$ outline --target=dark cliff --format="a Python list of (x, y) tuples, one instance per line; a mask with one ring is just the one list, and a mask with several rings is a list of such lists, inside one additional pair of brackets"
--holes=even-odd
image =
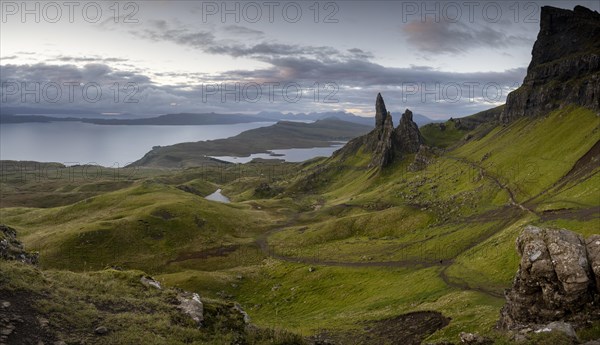
[(541, 10), (540, 30), (532, 51), (532, 59), (522, 86), (508, 95), (505, 108), (500, 117), (501, 122), (507, 123), (524, 116), (534, 116), (541, 115), (567, 104), (575, 104), (595, 110), (600, 110), (600, 38), (600, 14), (581, 6), (576, 6), (573, 11), (545, 6)]

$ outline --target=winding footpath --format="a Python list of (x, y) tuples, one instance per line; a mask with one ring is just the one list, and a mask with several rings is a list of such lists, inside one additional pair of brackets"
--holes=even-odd
[[(464, 158), (452, 156), (444, 156), (470, 166), (475, 169), (479, 170), (481, 176), (490, 180), (509, 195), (510, 208), (494, 210), (493, 213), (499, 213), (488, 219), (483, 215), (475, 216), (487, 221), (494, 220), (503, 220), (483, 234), (472, 243), (464, 248), (451, 259), (441, 260), (421, 260), (413, 259), (393, 261), (371, 261), (365, 262), (337, 261), (318, 258), (296, 257), (282, 255), (275, 252), (268, 242), (269, 237), (293, 225), (296, 219), (291, 220), (282, 226), (263, 234), (256, 239), (256, 244), (264, 254), (264, 255), (281, 261), (309, 265), (338, 267), (361, 268), (379, 267), (386, 268), (417, 268), (440, 267), (439, 274), (440, 279), (448, 286), (455, 289), (478, 292), (494, 298), (504, 298), (503, 293), (495, 290), (471, 286), (465, 282), (458, 282), (447, 275), (446, 271), (454, 262), (455, 258), (482, 243), (507, 227), (513, 224), (523, 217), (523, 212), (535, 215), (543, 218), (544, 216), (516, 200), (514, 192), (506, 185), (480, 165)], [(587, 214), (597, 212), (598, 208), (582, 210)], [(570, 217), (570, 212), (562, 211), (561, 217)], [(573, 210), (578, 215), (583, 211)], [(515, 211), (510, 211), (511, 207)]]

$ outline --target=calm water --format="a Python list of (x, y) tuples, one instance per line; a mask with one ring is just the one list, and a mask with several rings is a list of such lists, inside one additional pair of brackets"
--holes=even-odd
[(270, 150), (273, 154), (265, 153), (253, 154), (247, 157), (221, 156), (210, 156), (220, 160), (236, 163), (246, 163), (255, 158), (272, 159), (282, 159), (289, 162), (301, 162), (316, 157), (329, 157), (337, 150), (343, 146), (343, 144), (339, 144), (328, 147), (301, 148)]
[(184, 126), (109, 126), (89, 124), (74, 122), (46, 123), (2, 124), (0, 128), (0, 160), (29, 160), (45, 162), (58, 162), (68, 165), (93, 163), (105, 166), (122, 166), (139, 159), (154, 146), (158, 145), (162, 146), (185, 142), (220, 139), (234, 136), (247, 130), (271, 125), (275, 122), (265, 122), (225, 125)]
[(213, 201), (221, 202), (226, 203), (230, 203), (230, 199), (223, 195), (221, 189), (217, 189), (215, 192), (205, 197), (205, 199)]

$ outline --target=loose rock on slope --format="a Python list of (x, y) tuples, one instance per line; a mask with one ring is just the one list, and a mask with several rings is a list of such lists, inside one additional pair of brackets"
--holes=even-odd
[(38, 261), (39, 253), (32, 253), (25, 251), (21, 242), (16, 239), (16, 230), (12, 228), (5, 225), (0, 225), (0, 259), (9, 260), (14, 260), (33, 265), (37, 265)]

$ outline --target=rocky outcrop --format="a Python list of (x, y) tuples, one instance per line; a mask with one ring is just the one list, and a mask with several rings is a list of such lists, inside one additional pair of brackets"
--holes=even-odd
[(429, 164), (433, 163), (435, 155), (431, 148), (425, 145), (420, 145), (418, 152), (415, 156), (414, 160), (408, 167), (408, 171), (419, 171), (425, 169)]
[(369, 167), (384, 167), (391, 163), (394, 158), (394, 152), (392, 146), (392, 137), (394, 129), (391, 115), (387, 110), (383, 99), (380, 93), (378, 93), (375, 105), (376, 112), (375, 116), (376, 124), (375, 129), (366, 136), (366, 144), (369, 150), (373, 152), (373, 156)]
[(595, 110), (600, 112), (600, 39), (600, 14), (581, 6), (575, 6), (574, 11), (545, 6), (541, 9), (540, 30), (532, 51), (532, 59), (522, 86), (508, 95), (505, 108), (500, 116), (502, 122), (507, 123), (523, 116), (534, 116), (541, 115), (567, 104), (574, 104)]
[(397, 148), (400, 152), (405, 153), (414, 153), (418, 152), (420, 147), (424, 142), (424, 140), (419, 130), (417, 124), (413, 120), (413, 113), (407, 108), (401, 118), (400, 122), (398, 126), (394, 131), (394, 136), (397, 144)]
[(160, 282), (149, 276), (142, 276), (140, 279), (141, 284), (148, 288), (152, 288), (160, 290), (162, 289)]
[(196, 323), (198, 327), (201, 327), (204, 320), (204, 307), (202, 303), (198, 294), (185, 291), (183, 291), (177, 294), (177, 299), (179, 303), (178, 309), (183, 313), (187, 315)]
[(552, 229), (527, 226), (517, 240), (517, 250), (522, 259), (512, 286), (506, 293), (506, 303), (501, 312), (499, 327), (505, 329), (517, 329), (534, 325), (542, 325), (555, 321), (565, 321), (577, 324), (591, 320), (600, 319), (600, 299), (597, 288), (597, 267), (600, 254), (600, 236), (593, 236), (586, 242), (582, 236), (564, 229)]
[(384, 167), (390, 164), (393, 160), (395, 155), (392, 138), (393, 138), (394, 131), (391, 114), (388, 113), (385, 117), (384, 122), (381, 127), (376, 127), (375, 131), (377, 135), (377, 140), (373, 142), (375, 146), (374, 151), (373, 158), (370, 165), (372, 167)]
[(600, 235), (593, 235), (588, 238), (586, 242), (586, 246), (588, 254), (588, 259), (590, 263), (592, 271), (595, 277), (596, 292), (600, 295)]
[(378, 93), (376, 100), (375, 109), (376, 107), (376, 116), (375, 114), (376, 122), (376, 127), (377, 129), (381, 129), (384, 125), (388, 117), (391, 117), (386, 108), (385, 105), (384, 101), (380, 93)]
[(346, 157), (354, 155), (360, 150), (372, 153), (372, 158), (368, 166), (370, 168), (383, 168), (389, 165), (395, 160), (401, 158), (403, 154), (413, 154), (418, 152), (420, 147), (424, 142), (423, 138), (416, 123), (413, 120), (413, 115), (411, 111), (407, 109), (401, 118), (398, 127), (394, 128), (392, 116), (387, 110), (381, 94), (378, 94), (375, 102), (376, 114), (376, 127), (369, 133), (365, 135), (354, 139), (349, 142), (341, 149), (334, 153), (334, 157)]
[(12, 228), (5, 225), (0, 225), (0, 259), (7, 260), (13, 260), (18, 261), (29, 264), (37, 265), (38, 261), (39, 255), (38, 253), (30, 253), (24, 250), (22, 243), (16, 239), (16, 230)]

